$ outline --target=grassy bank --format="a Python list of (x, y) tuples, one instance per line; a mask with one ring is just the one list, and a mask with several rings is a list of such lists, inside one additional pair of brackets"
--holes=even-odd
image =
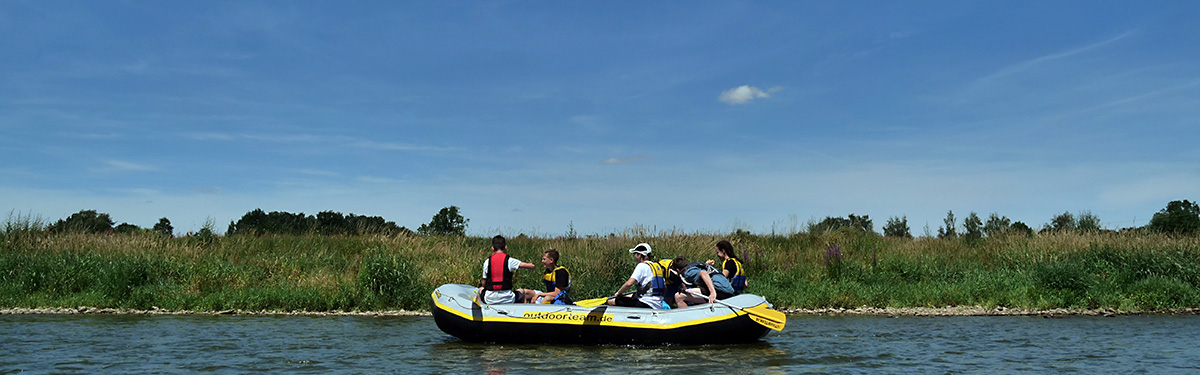
[[(634, 265), (626, 249), (639, 242), (649, 242), (658, 257), (683, 255), (694, 260), (712, 259), (717, 240), (732, 240), (750, 274), (750, 292), (764, 296), (781, 308), (923, 307), (972, 306), (1044, 309), (1064, 308), (1083, 309), (1106, 308), (1131, 311), (1200, 307), (1200, 237), (1175, 238), (1150, 234), (1055, 234), (972, 241), (941, 239), (896, 239), (846, 232), (784, 236), (663, 234), (642, 236), (624, 235), (594, 238), (509, 238), (509, 254), (536, 265), (543, 249), (559, 249), (574, 278), (576, 300), (611, 294), (628, 276)], [(78, 307), (187, 310), (359, 311), (401, 309), (427, 309), (428, 292), (445, 283), (477, 284), (483, 258), (489, 253), (490, 238), (403, 236), (395, 237), (253, 236), (168, 238), (152, 234), (46, 234), (9, 225), (0, 238), (0, 307)], [(516, 286), (541, 289), (540, 272), (519, 271)]]

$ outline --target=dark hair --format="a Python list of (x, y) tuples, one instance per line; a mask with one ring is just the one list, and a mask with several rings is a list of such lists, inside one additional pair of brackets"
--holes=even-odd
[(727, 257), (741, 261), (737, 257), (730, 242), (726, 240), (721, 240), (716, 244), (717, 248), (721, 250), (725, 253)]
[(506, 241), (504, 237), (500, 235), (496, 235), (492, 240), (492, 246), (493, 250), (500, 250), (506, 248)]
[(680, 256), (675, 258), (672, 262), (671, 268), (678, 272), (682, 272), (683, 268), (687, 264), (687, 260), (684, 256)]
[(543, 252), (550, 258), (550, 259), (556, 263), (558, 262), (559, 256), (559, 252), (554, 249), (550, 249)]

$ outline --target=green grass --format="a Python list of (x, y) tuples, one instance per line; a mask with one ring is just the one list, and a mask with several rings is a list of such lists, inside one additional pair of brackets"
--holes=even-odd
[[(781, 308), (926, 307), (973, 306), (1045, 309), (1057, 308), (1112, 308), (1127, 312), (1200, 307), (1200, 238), (1134, 234), (1054, 234), (965, 241), (944, 239), (896, 239), (845, 231), (784, 236), (686, 234), (674, 233), (647, 235), (643, 229), (620, 235), (583, 238), (509, 238), (509, 254), (536, 265), (544, 249), (557, 248), (573, 276), (575, 300), (610, 295), (628, 277), (634, 265), (627, 249), (639, 242), (650, 242), (658, 258), (683, 255), (692, 260), (713, 259), (717, 240), (732, 241), (749, 273), (750, 293), (762, 295)], [(482, 261), (489, 253), (490, 238), (473, 237), (375, 236), (255, 236), (167, 238), (153, 234), (46, 234), (41, 223), (27, 221), (7, 224), (0, 233), (0, 307), (80, 307), (187, 310), (356, 311), (427, 308), (429, 292), (444, 283), (478, 284)], [(516, 287), (541, 289), (540, 271), (518, 271)], [(836, 243), (841, 257), (827, 262), (827, 250)]]

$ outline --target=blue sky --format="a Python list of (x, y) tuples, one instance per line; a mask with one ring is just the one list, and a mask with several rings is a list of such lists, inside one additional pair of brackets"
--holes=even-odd
[(167, 216), (181, 233), (213, 221), (219, 230), (251, 209), (312, 213), (326, 210), (382, 217), (414, 229), (444, 206), (460, 206), (472, 234), (544, 234), (619, 232), (635, 226), (689, 232), (789, 232), (827, 216), (870, 215), (879, 231), (889, 217), (906, 216), (914, 235), (935, 232), (950, 209), (960, 220), (970, 212), (997, 213), (1038, 228), (1059, 213), (1091, 211), (1110, 229), (1144, 224), (1171, 200), (1200, 198), (1200, 2), (1001, 1), (995, 2), (351, 2), (114, 2), (3, 1), (0, 8), (0, 206), (12, 215), (31, 215), (54, 221), (86, 208), (109, 213), (117, 221), (148, 227)]

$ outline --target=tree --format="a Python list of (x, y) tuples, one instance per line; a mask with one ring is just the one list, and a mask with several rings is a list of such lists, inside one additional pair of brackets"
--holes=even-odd
[(854, 214), (850, 214), (848, 219), (843, 217), (827, 217), (817, 224), (810, 224), (809, 228), (809, 232), (817, 232), (834, 231), (840, 228), (845, 227), (853, 228), (865, 232), (873, 232), (873, 223), (868, 214), (860, 216)]
[(1078, 225), (1075, 216), (1068, 211), (1056, 216), (1051, 220), (1052, 221), (1044, 226), (1042, 231), (1052, 232), (1075, 231)]
[(956, 220), (951, 209), (944, 220), (944, 226), (939, 228), (938, 233), (938, 238), (955, 238), (958, 236), (956, 226), (957, 228)]
[(982, 238), (983, 233), (982, 229), (983, 225), (981, 220), (975, 212), (970, 212), (968, 216), (964, 220), (964, 224), (963, 224), (965, 232), (964, 237), (968, 240), (977, 240)]
[(132, 224), (127, 223), (123, 223), (115, 227), (114, 232), (122, 234), (131, 234), (139, 232), (142, 228)]
[(255, 235), (281, 234), (302, 235), (317, 233), (325, 235), (356, 235), (373, 234), (394, 235), (412, 233), (406, 228), (397, 226), (394, 222), (387, 221), (383, 218), (378, 216), (364, 216), (352, 214), (344, 214), (333, 211), (323, 211), (314, 216), (301, 213), (297, 214), (274, 211), (266, 214), (260, 208), (249, 212), (236, 222), (231, 222), (225, 235), (240, 235), (244, 234)]
[(883, 228), (885, 236), (890, 237), (912, 238), (906, 217), (905, 215), (899, 218), (895, 217), (890, 217), (887, 221), (885, 227)]
[(864, 232), (874, 232), (872, 220), (869, 217), (869, 215), (858, 216), (854, 214), (850, 214), (848, 215), (850, 226), (854, 228), (858, 229)]
[(173, 237), (173, 227), (170, 222), (168, 218), (164, 217), (159, 219), (158, 223), (154, 225), (152, 229), (154, 232), (162, 234), (168, 237)]
[(423, 224), (418, 228), (418, 232), (424, 235), (452, 235), (465, 236), (465, 230), (470, 219), (464, 218), (459, 212), (459, 208), (455, 206), (443, 207), (437, 214), (432, 217), (431, 222), (427, 224)]
[(1078, 215), (1076, 223), (1076, 230), (1082, 232), (1099, 232), (1101, 229), (1101, 222), (1099, 217), (1089, 211), (1083, 211)]
[(983, 228), (985, 235), (989, 237), (995, 237), (1005, 235), (1010, 229), (1011, 225), (1011, 221), (1008, 217), (1001, 216), (996, 213), (991, 213)]
[(1034, 234), (1033, 229), (1023, 222), (1017, 221), (1012, 224), (1009, 229), (1006, 233), (1012, 233), (1025, 235), (1026, 237), (1030, 237)]
[(1191, 234), (1200, 231), (1200, 206), (1195, 202), (1191, 202), (1187, 200), (1181, 201), (1172, 201), (1162, 210), (1154, 214), (1148, 226), (1149, 229), (1163, 233), (1178, 234)]
[(115, 223), (107, 213), (98, 213), (94, 210), (81, 210), (65, 219), (61, 219), (48, 227), (47, 230), (51, 232), (68, 232), (99, 233), (112, 231)]

